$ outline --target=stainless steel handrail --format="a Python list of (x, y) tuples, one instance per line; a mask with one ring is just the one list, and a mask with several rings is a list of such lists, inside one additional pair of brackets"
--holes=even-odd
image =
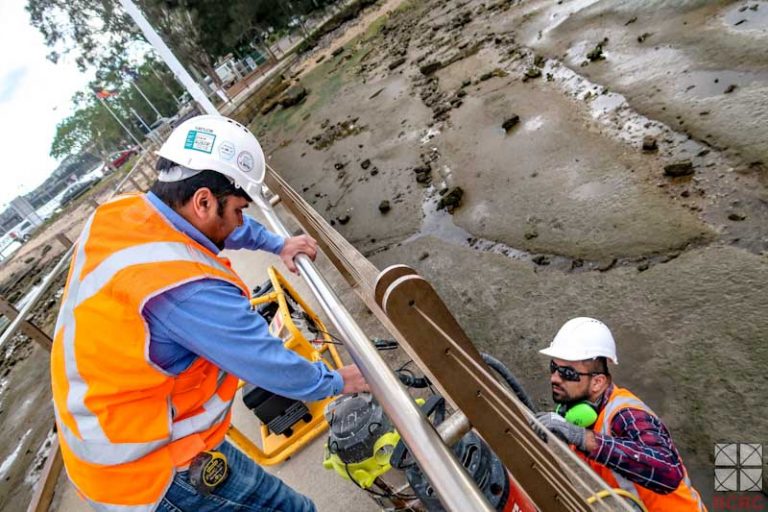
[[(300, 273), (345, 342), (345, 346), (368, 383), (373, 393), (395, 426), (434, 488), (446, 509), (453, 512), (489, 512), (493, 510), (473, 481), (408, 393), (326, 281), (306, 255), (299, 255), (295, 260)], [(291, 236), (266, 199), (258, 196), (254, 202), (260, 209), (276, 233), (286, 237)]]

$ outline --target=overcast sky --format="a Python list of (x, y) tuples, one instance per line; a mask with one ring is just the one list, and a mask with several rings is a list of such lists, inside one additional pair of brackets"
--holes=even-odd
[(2, 179), (0, 189), (0, 209), (4, 209), (7, 202), (19, 195), (30, 191), (43, 182), (58, 165), (57, 161), (49, 156), (50, 145), (58, 122), (70, 114), (70, 100), (75, 92), (85, 87), (90, 76), (79, 72), (71, 58), (63, 58), (55, 65), (46, 59), (48, 50), (39, 31), (30, 25), (29, 18), (25, 10), (26, 0), (0, 0), (0, 171)]

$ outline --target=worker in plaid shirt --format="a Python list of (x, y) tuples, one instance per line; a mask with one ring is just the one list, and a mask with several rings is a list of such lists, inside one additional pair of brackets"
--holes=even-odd
[(548, 348), (541, 350), (542, 354), (549, 356), (553, 400), (558, 404), (555, 412), (538, 413), (533, 427), (546, 438), (542, 426), (572, 446), (574, 450), (610, 487), (624, 490), (629, 498), (642, 504), (650, 512), (665, 512), (706, 511), (698, 493), (692, 486), (681, 458), (666, 427), (647, 405), (629, 391), (614, 384), (608, 366), (608, 361), (618, 364), (614, 339), (608, 327), (598, 320), (583, 317), (569, 320), (559, 331)]

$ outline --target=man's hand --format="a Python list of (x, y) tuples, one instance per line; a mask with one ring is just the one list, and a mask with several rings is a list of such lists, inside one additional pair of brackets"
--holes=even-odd
[(360, 392), (368, 392), (369, 388), (368, 384), (360, 372), (359, 368), (355, 365), (348, 365), (336, 370), (342, 377), (344, 384), (341, 394), (352, 394)]
[[(587, 431), (584, 427), (579, 427), (568, 422), (561, 416), (554, 412), (543, 412), (536, 414), (536, 419), (548, 430), (565, 442), (574, 445), (583, 452), (588, 452), (587, 439)], [(542, 434), (537, 428), (537, 425), (532, 424), (533, 428), (541, 438)]]
[(313, 262), (317, 253), (317, 244), (316, 240), (309, 236), (304, 234), (286, 239), (282, 250), (279, 255), (283, 262), (290, 271), (295, 274), (298, 270), (293, 260), (299, 253), (306, 254)]

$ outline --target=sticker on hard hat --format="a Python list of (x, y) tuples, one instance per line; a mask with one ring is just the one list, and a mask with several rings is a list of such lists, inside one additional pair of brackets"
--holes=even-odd
[(210, 154), (213, 150), (213, 145), (217, 135), (210, 133), (206, 133), (196, 130), (190, 130), (187, 135), (185, 142), (184, 149), (190, 149)]
[(249, 172), (253, 170), (254, 166), (254, 160), (253, 155), (247, 151), (243, 151), (238, 154), (237, 160), (237, 164), (240, 169), (244, 172)]
[(219, 146), (218, 150), (220, 157), (224, 160), (230, 160), (234, 157), (235, 153), (235, 147), (233, 143), (227, 141), (223, 141)]

